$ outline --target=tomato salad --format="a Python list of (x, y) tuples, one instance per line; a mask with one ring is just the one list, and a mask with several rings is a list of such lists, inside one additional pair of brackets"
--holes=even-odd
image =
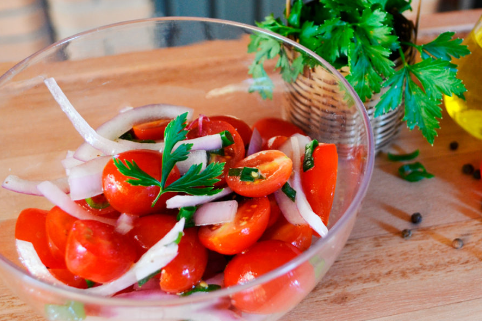
[[(309, 248), (315, 236), (325, 237), (335, 189), (338, 159), (335, 145), (319, 143), (309, 137), (298, 127), (281, 119), (267, 118), (258, 120), (252, 128), (240, 119), (230, 116), (202, 116), (192, 121), (192, 109), (166, 105), (149, 105), (122, 112), (94, 131), (76, 111), (53, 79), (46, 79), (45, 84), (85, 141), (75, 152), (69, 152), (62, 162), (67, 174), (67, 178), (34, 183), (15, 176), (8, 176), (2, 187), (18, 192), (47, 197), (55, 206), (49, 210), (30, 208), (22, 211), (17, 220), (15, 234), (20, 259), (32, 275), (57, 285), (82, 289), (87, 293), (108, 296), (120, 296), (146, 289), (167, 294), (188, 295), (194, 292), (206, 292), (245, 283), (288, 262)], [(273, 313), (283, 311), (283, 302), (265, 302), (260, 296), (238, 295), (232, 297), (231, 308), (250, 313)], [(315, 277), (310, 267), (302, 266), (290, 277), (299, 279), (290, 286), (303, 286), (300, 280)], [(280, 290), (277, 286), (267, 284), (263, 290), (266, 298)], [(287, 298), (297, 293), (284, 288)]]

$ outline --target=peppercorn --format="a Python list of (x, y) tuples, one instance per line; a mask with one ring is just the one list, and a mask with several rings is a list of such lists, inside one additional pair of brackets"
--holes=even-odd
[(470, 175), (474, 173), (474, 168), (472, 164), (464, 164), (462, 168), (462, 172), (465, 174)]
[(402, 232), (402, 237), (405, 239), (409, 239), (412, 235), (412, 231), (409, 229), (404, 229)]
[(474, 171), (473, 174), (473, 178), (477, 179), (478, 180), (482, 179), (481, 178), (481, 174), (480, 169), (478, 169)]
[(449, 146), (450, 148), (450, 150), (457, 150), (459, 145), (457, 141), (452, 141)]
[(464, 243), (463, 242), (460, 238), (457, 238), (452, 241), (452, 245), (455, 249), (459, 249), (463, 247)]
[(417, 212), (411, 215), (411, 222), (415, 224), (419, 224), (422, 220), (422, 215), (418, 212)]

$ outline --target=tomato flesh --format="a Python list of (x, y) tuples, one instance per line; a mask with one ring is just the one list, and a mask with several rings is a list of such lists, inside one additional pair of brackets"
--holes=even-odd
[(239, 253), (245, 250), (255, 243), (261, 236), (265, 230), (268, 224), (270, 215), (270, 204), (267, 197), (259, 197), (245, 200), (239, 204), (237, 212), (233, 221), (226, 223), (217, 225), (203, 226), (199, 229), (199, 239), (204, 246), (209, 249), (222, 254), (231, 255)]
[(312, 230), (310, 226), (306, 224), (304, 225), (294, 225), (288, 222), (282, 214), (275, 223), (274, 225), (268, 228), (263, 235), (260, 240), (280, 240), (289, 243), (297, 248), (302, 251), (306, 250), (310, 247), (312, 240)]
[(48, 212), (46, 219), (46, 230), (50, 245), (53, 253), (58, 253), (57, 255), (64, 259), (65, 257), (68, 236), (73, 225), (78, 219), (70, 215), (61, 209), (57, 205)]
[(32, 208), (27, 208), (20, 213), (17, 219), (15, 229), (15, 238), (32, 243), (40, 259), (45, 266), (49, 268), (65, 268), (65, 260), (58, 256), (54, 256), (49, 245), (49, 242), (46, 230), (46, 223), (48, 211)]
[[(166, 206), (165, 201), (177, 193), (166, 193), (161, 196), (153, 208), (152, 205), (160, 190), (158, 186), (134, 186), (126, 181), (130, 178), (121, 174), (111, 158), (104, 169), (102, 177), (104, 194), (111, 206), (120, 212), (138, 216), (145, 215), (162, 211)], [(162, 170), (162, 154), (155, 151), (147, 150), (134, 150), (118, 154), (113, 157), (123, 162), (127, 161), (131, 162), (133, 161), (145, 172), (159, 181), (161, 180)], [(175, 166), (167, 178), (166, 186), (180, 177), (179, 170)]]
[(338, 158), (336, 147), (334, 144), (319, 144), (313, 152), (314, 167), (305, 172), (306, 171), (301, 171), (301, 179), (303, 190), (313, 210), (322, 220), (325, 225), (327, 225), (334, 197), (337, 176)]
[(226, 115), (219, 115), (215, 116), (211, 116), (208, 118), (212, 121), (218, 121), (216, 120), (224, 121), (232, 125), (239, 134), (244, 142), (244, 146), (248, 145), (251, 139), (252, 131), (252, 130), (247, 123), (246, 123), (242, 120), (234, 116)]
[(268, 141), (271, 138), (275, 136), (284, 136), (289, 137), (295, 134), (299, 134), (306, 135), (304, 131), (295, 125), (287, 121), (277, 118), (264, 118), (259, 120), (253, 125), (253, 129), (257, 129), (264, 142)]
[(67, 267), (72, 273), (81, 277), (95, 282), (102, 283), (111, 281), (119, 277), (127, 271), (137, 258), (135, 247), (125, 236), (118, 234), (113, 226), (102, 223), (98, 221), (86, 220), (79, 220), (74, 223), (68, 238), (66, 250), (66, 259)]
[[(74, 201), (81, 206), (86, 210), (94, 215), (95, 215), (107, 218), (117, 218), (120, 216), (120, 212), (115, 209), (109, 204), (108, 203), (107, 199), (104, 194), (100, 194), (91, 198), (92, 202), (99, 205), (100, 208), (95, 208), (89, 205), (86, 201), (87, 200), (82, 200)], [(104, 207), (105, 204), (108, 204), (108, 206)]]
[[(232, 295), (232, 302), (235, 307), (244, 312), (267, 314), (287, 311), (300, 301), (314, 287), (315, 283), (314, 272), (312, 266), (308, 263), (304, 263), (291, 271), (273, 280), (266, 283)], [(277, 240), (260, 241), (244, 252), (237, 255), (230, 261), (226, 267), (224, 274), (224, 282), (227, 287), (246, 283), (275, 269), (287, 263), (299, 255), (302, 252), (290, 244)]]
[(49, 272), (57, 279), (67, 285), (77, 288), (84, 289), (88, 288), (88, 285), (85, 279), (73, 274), (67, 269), (49, 269)]
[(229, 187), (238, 194), (248, 197), (260, 197), (268, 195), (279, 189), (286, 183), (290, 176), (292, 171), (292, 163), (291, 159), (281, 152), (276, 150), (271, 150), (267, 151), (262, 151), (251, 155), (242, 160), (234, 165), (233, 168), (242, 168), (244, 167), (257, 168), (262, 177), (254, 179), (254, 182), (248, 181), (242, 181), (240, 176), (227, 176), (226, 179)]
[(139, 124), (133, 126), (133, 130), (135, 137), (141, 140), (164, 140), (164, 133), (166, 128), (168, 124), (172, 119), (160, 119), (155, 121)]

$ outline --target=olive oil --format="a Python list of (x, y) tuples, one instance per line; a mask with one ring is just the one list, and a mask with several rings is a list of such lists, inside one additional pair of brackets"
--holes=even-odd
[(461, 99), (454, 95), (452, 97), (444, 96), (444, 101), (446, 109), (450, 116), (465, 130), (479, 139), (482, 139), (482, 17), (476, 26), (465, 40), (464, 43), (469, 47), (471, 54), (454, 61), (458, 66), (458, 78), (462, 79), (468, 91), (464, 93), (466, 100)]

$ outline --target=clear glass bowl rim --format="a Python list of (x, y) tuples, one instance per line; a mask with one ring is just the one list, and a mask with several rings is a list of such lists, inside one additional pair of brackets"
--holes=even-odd
[(38, 51), (17, 64), (0, 77), (0, 87), (35, 61), (42, 58), (44, 53), (48, 52), (56, 47), (80, 37), (107, 29), (113, 29), (128, 25), (150, 22), (174, 22), (183, 21), (204, 22), (221, 25), (227, 25), (266, 34), (278, 39), (309, 54), (322, 63), (324, 67), (337, 76), (355, 100), (355, 105), (362, 113), (364, 126), (367, 132), (367, 142), (368, 157), (365, 167), (365, 174), (353, 201), (342, 216), (332, 228), (326, 237), (321, 239), (302, 254), (284, 265), (248, 283), (218, 290), (201, 295), (195, 296), (180, 297), (173, 300), (138, 300), (134, 299), (105, 297), (89, 294), (77, 289), (68, 289), (54, 286), (34, 278), (0, 254), (0, 265), (15, 275), (34, 287), (63, 296), (72, 300), (99, 305), (112, 306), (134, 306), (138, 307), (147, 306), (175, 306), (213, 300), (239, 292), (265, 283), (286, 273), (312, 258), (330, 239), (334, 237), (343, 225), (347, 223), (351, 216), (356, 215), (369, 186), (374, 166), (375, 152), (374, 138), (368, 115), (362, 102), (350, 84), (338, 71), (325, 60), (312, 51), (292, 40), (270, 31), (242, 23), (220, 19), (193, 17), (160, 17), (154, 18), (131, 20), (107, 25), (82, 32), (56, 42)]

